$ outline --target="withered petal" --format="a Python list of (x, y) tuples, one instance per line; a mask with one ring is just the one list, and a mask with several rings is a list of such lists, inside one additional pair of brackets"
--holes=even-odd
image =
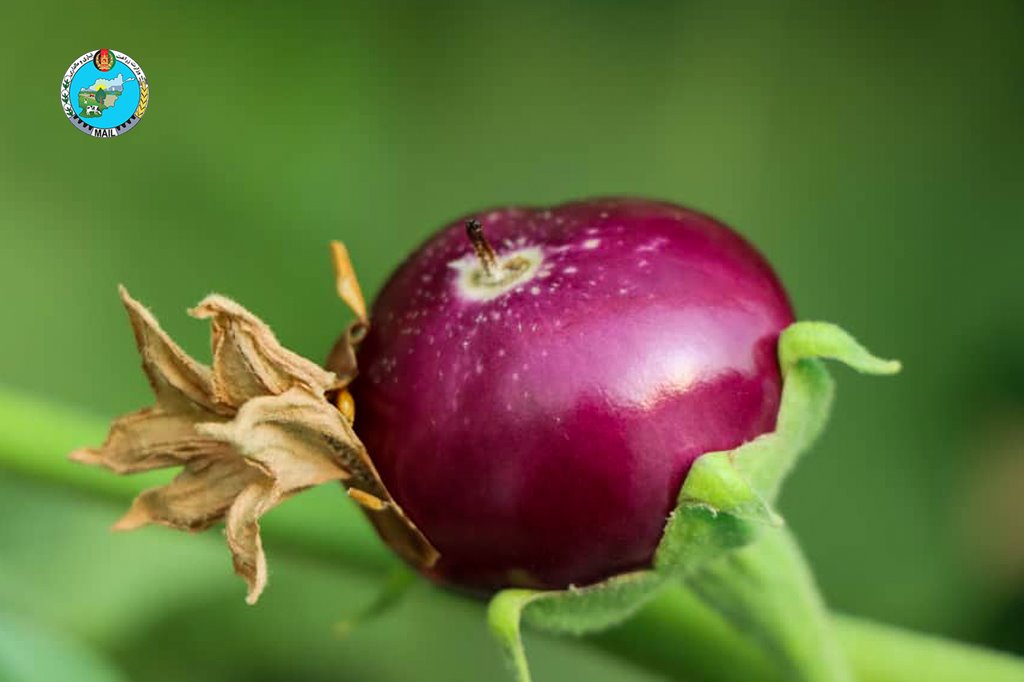
[(322, 397), (311, 394), (307, 388), (295, 387), (279, 395), (254, 398), (243, 405), (232, 422), (203, 424), (196, 426), (198, 433), (230, 443), (244, 456), (256, 462), (267, 471), (280, 493), (285, 495), (333, 480), (344, 480), (350, 477), (341, 460), (325, 444), (325, 434), (339, 434), (344, 437), (340, 427), (345, 422), (340, 412)]
[(218, 415), (190, 410), (171, 412), (160, 406), (153, 406), (118, 418), (112, 422), (106, 441), (98, 449), (81, 449), (73, 452), (68, 456), (74, 461), (86, 464), (103, 466), (119, 474), (128, 474), (175, 466), (201, 456), (208, 455), (223, 449), (222, 443), (195, 433), (194, 426), (197, 419), (214, 419)]
[(305, 385), (320, 395), (336, 383), (334, 375), (308, 360), (284, 348), (268, 326), (247, 310), (230, 299), (215, 294), (207, 297), (189, 312), (194, 318), (211, 320), (213, 360), (213, 390), (218, 402), (237, 409), (248, 400), (261, 396), (281, 394), (297, 384)]
[(119, 286), (119, 293), (128, 315), (143, 363), (143, 367), (158, 401), (166, 405), (182, 408), (197, 406), (213, 412), (223, 412), (214, 404), (210, 369), (194, 360), (174, 342), (162, 329), (154, 316), (140, 303), (132, 297), (124, 286)]
[(251, 605), (256, 603), (267, 583), (267, 564), (261, 541), (259, 518), (270, 508), (276, 504), (279, 500), (270, 481), (265, 480), (252, 483), (241, 491), (228, 511), (226, 522), (226, 537), (232, 555), (235, 572), (246, 581), (248, 588), (246, 602)]
[(168, 484), (147, 490), (135, 498), (130, 509), (114, 526), (114, 530), (130, 530), (152, 523), (187, 531), (199, 531), (207, 529), (223, 518), (241, 492), (254, 483), (270, 482), (267, 474), (237, 455), (231, 456), (230, 445), (219, 443), (219, 451), (211, 455), (197, 457), (187, 462), (181, 472)]

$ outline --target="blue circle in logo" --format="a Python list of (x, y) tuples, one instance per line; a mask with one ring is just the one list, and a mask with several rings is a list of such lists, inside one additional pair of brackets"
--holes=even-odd
[(113, 68), (103, 73), (90, 62), (83, 64), (75, 74), (69, 87), (70, 103), (77, 115), (91, 126), (102, 129), (116, 128), (129, 120), (135, 112), (140, 100), (140, 91), (138, 81), (130, 68), (119, 59)]

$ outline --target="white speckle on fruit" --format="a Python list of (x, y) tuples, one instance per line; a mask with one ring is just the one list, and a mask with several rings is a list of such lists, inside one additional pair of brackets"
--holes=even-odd
[(541, 294), (541, 290), (539, 286), (534, 286), (530, 288), (530, 294), (535, 296)]
[(597, 238), (586, 239), (582, 244), (583, 249), (591, 250), (595, 249), (601, 244), (601, 240)]
[(568, 266), (562, 271), (566, 274), (574, 274), (578, 272), (578, 268), (574, 266)]
[(663, 237), (658, 237), (648, 242), (639, 246), (635, 250), (636, 253), (641, 253), (654, 252), (658, 251), (661, 246), (665, 245), (669, 241)]

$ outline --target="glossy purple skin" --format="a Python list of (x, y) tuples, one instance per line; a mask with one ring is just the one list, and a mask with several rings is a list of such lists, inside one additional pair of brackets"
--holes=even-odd
[(360, 376), (352, 386), (357, 408), (355, 426), (393, 497), (442, 554), (430, 576), (441, 582), (481, 592), (509, 586), (556, 588), (590, 583), (627, 570), (648, 566), (688, 469), (701, 453), (733, 448), (774, 428), (782, 388), (776, 353), (778, 335), (794, 318), (787, 296), (769, 265), (745, 240), (712, 218), (674, 205), (634, 199), (604, 199), (541, 209), (510, 208), (475, 214), (499, 256), (520, 245), (542, 247), (545, 259), (535, 278), (488, 302), (464, 299), (451, 263), (472, 253), (461, 219), (434, 235), (396, 271), (371, 311), (372, 330), (358, 353)]

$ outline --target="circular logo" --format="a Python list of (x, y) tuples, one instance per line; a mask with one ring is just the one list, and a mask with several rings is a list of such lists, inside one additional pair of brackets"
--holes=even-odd
[(136, 62), (124, 53), (109, 49), (101, 49), (85, 53), (73, 62), (64, 75), (61, 85), (61, 105), (66, 116), (76, 128), (93, 137), (102, 138), (116, 137), (132, 129), (146, 112), (149, 102), (150, 89), (145, 74)]

